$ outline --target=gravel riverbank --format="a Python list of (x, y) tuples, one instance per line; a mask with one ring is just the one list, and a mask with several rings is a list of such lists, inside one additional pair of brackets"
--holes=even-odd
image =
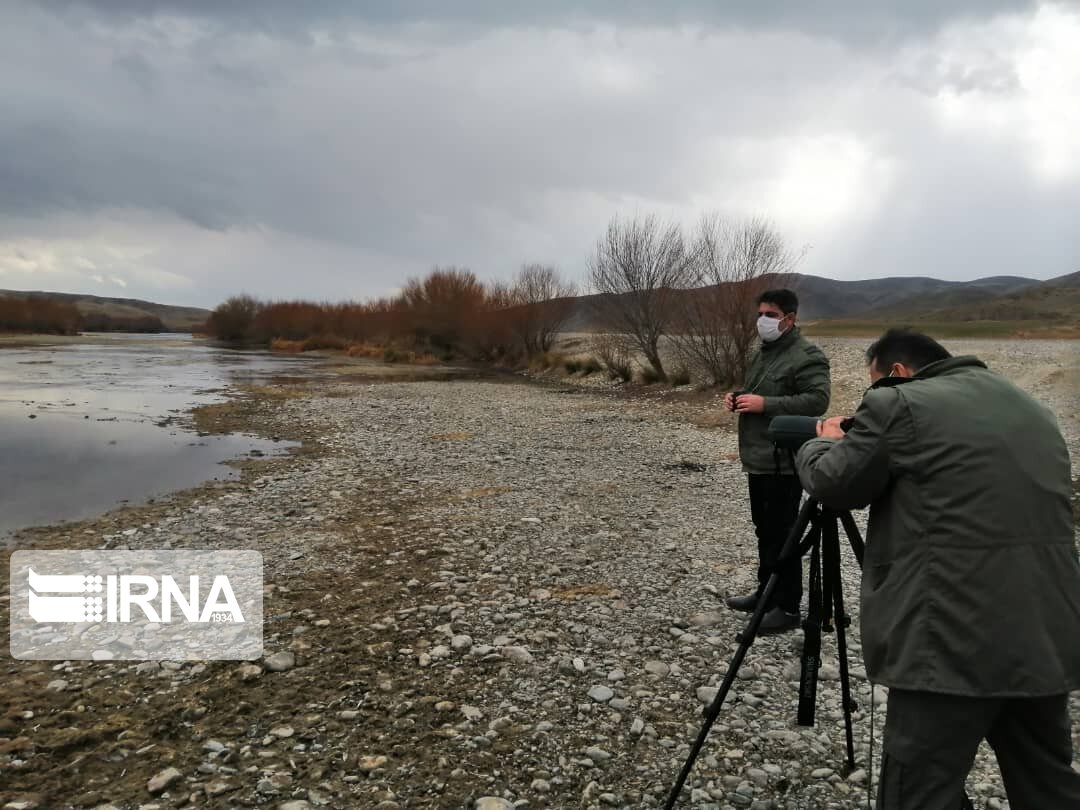
[[(243, 476), (83, 523), (24, 532), (16, 542), (46, 548), (244, 548), (262, 552), (266, 579), (265, 661), (156, 664), (4, 661), (0, 691), (0, 807), (82, 807), (479, 808), (658, 807), (702, 721), (702, 709), (726, 669), (745, 618), (723, 608), (722, 597), (752, 587), (756, 548), (731, 417), (719, 408), (720, 393), (619, 388), (595, 376), (582, 379), (505, 377), (411, 381), (352, 374), (260, 389), (201, 416), (203, 423), (303, 441), (304, 448), (288, 458), (245, 463)], [(681, 806), (700, 808), (864, 808), (868, 770), (846, 771), (834, 638), (826, 636), (816, 728), (794, 725), (801, 636), (798, 632), (755, 642), (691, 778)], [(1080, 449), (1080, 353), (1077, 342), (949, 342), (953, 353), (975, 353), (1046, 402), (1057, 413), (1074, 459)], [(821, 340), (834, 365), (834, 414), (851, 409), (866, 386), (861, 340)], [(858, 762), (867, 762), (871, 696), (859, 658), (857, 616), (850, 632)], [(983, 747), (968, 787), (978, 807), (1007, 808), (993, 755)], [(888, 694), (875, 691), (875, 771)], [(846, 554), (847, 603), (857, 613), (857, 568)], [(1074, 736), (1080, 751), (1080, 701), (1073, 695)]]

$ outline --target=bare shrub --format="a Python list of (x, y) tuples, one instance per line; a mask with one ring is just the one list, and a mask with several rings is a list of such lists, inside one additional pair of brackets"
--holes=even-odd
[(669, 383), (674, 387), (689, 385), (691, 381), (691, 374), (689, 370), (686, 366), (678, 366), (669, 376)]
[(702, 219), (696, 238), (695, 259), (692, 268), (692, 289), (680, 298), (677, 327), (672, 330), (671, 339), (683, 362), (702, 369), (713, 384), (737, 383), (743, 381), (751, 350), (757, 338), (756, 323), (756, 302), (759, 295), (771, 287), (781, 286), (801, 257), (788, 249), (778, 231), (765, 220), (755, 219), (732, 225), (725, 224), (715, 216), (707, 216)]
[(652, 385), (661, 382), (666, 381), (667, 377), (661, 377), (652, 367), (643, 367), (640, 372), (640, 380), (645, 385)]
[(633, 351), (625, 335), (601, 333), (592, 336), (590, 342), (591, 350), (611, 379), (617, 379), (627, 382), (633, 377)]
[(688, 247), (679, 226), (675, 224), (662, 225), (655, 217), (625, 221), (615, 218), (610, 222), (605, 236), (600, 239), (590, 263), (590, 283), (598, 295), (593, 306), (605, 331), (626, 334), (649, 364), (657, 377), (662, 380), (666, 377), (659, 349), (659, 341), (668, 331), (675, 313), (675, 300), (692, 279), (695, 256)]
[(525, 353), (529, 356), (550, 351), (560, 331), (573, 309), (576, 290), (573, 284), (562, 280), (555, 268), (535, 263), (524, 265), (507, 291), (508, 305), (508, 324), (520, 342)]

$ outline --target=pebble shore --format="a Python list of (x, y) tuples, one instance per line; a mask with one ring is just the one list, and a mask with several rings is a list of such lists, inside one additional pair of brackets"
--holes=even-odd
[[(456, 380), (323, 379), (290, 396), (253, 395), (237, 400), (231, 422), (263, 435), (301, 440), (305, 448), (287, 458), (245, 463), (243, 476), (79, 524), (28, 531), (16, 539), (23, 547), (255, 549), (263, 554), (266, 589), (265, 658), (251, 662), (22, 662), (6, 658), (0, 669), (0, 809), (75, 808), (161, 810), (178, 807), (367, 808), (649, 808), (661, 806), (733, 654), (747, 617), (724, 608), (723, 597), (753, 589), (756, 547), (732, 418), (720, 406), (721, 392), (626, 388), (595, 375), (569, 378), (550, 373)], [(857, 564), (845, 548), (845, 598), (854, 616), (849, 633), (857, 768), (847, 770), (835, 637), (825, 635), (816, 727), (795, 726), (802, 632), (760, 639), (752, 646), (685, 790), (680, 806), (700, 810), (824, 810), (867, 807), (867, 785), (876, 772), (889, 695), (868, 683), (860, 659)], [(1080, 351), (1076, 342), (958, 341), (947, 344), (954, 353), (975, 353), (1055, 411), (1075, 460), (1080, 449)], [(822, 339), (833, 365), (833, 415), (851, 411), (866, 387), (862, 340)], [(1009, 808), (995, 760), (984, 744), (967, 788), (979, 808)], [(1071, 699), (1075, 745), (1080, 752), (1080, 694)], [(874, 709), (873, 768), (869, 768), (871, 705)]]

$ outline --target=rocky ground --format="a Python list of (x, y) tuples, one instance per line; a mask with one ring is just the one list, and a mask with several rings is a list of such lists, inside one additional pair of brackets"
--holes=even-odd
[[(203, 428), (243, 429), (304, 442), (290, 458), (245, 463), (242, 480), (214, 484), (84, 523), (23, 532), (20, 547), (256, 549), (265, 557), (265, 659), (254, 662), (2, 662), (0, 669), (0, 808), (272, 807), (277, 808), (551, 808), (658, 807), (676, 775), (732, 655), (745, 617), (722, 608), (722, 597), (753, 587), (755, 547), (731, 417), (718, 407), (718, 393), (620, 387), (594, 378), (416, 379), (368, 376), (355, 364), (347, 372), (258, 389), (196, 416)], [(875, 707), (875, 768), (887, 702), (886, 689), (871, 691), (860, 666), (857, 617), (851, 631), (857, 769), (846, 769), (835, 640), (826, 636), (816, 728), (794, 725), (801, 631), (753, 644), (679, 805), (696, 808), (853, 808), (866, 806), (871, 702)], [(1077, 458), (1080, 357), (1076, 343), (951, 343), (951, 350), (977, 353), (1054, 408)], [(859, 341), (821, 341), (834, 361), (835, 414), (854, 405), (866, 384)], [(991, 752), (983, 749), (967, 786), (979, 807), (1008, 807)], [(849, 605), (856, 606), (858, 570), (848, 553), (845, 570)], [(1080, 735), (1080, 698), (1073, 698), (1074, 735)]]

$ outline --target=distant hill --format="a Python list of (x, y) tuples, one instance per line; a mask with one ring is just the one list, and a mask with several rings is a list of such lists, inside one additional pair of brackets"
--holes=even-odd
[(842, 281), (794, 273), (789, 284), (800, 295), (800, 318), (808, 320), (857, 318), (884, 319), (906, 317), (952, 305), (964, 305), (988, 300), (1039, 285), (1037, 280), (1011, 276), (998, 276), (963, 282), (948, 281), (925, 277), (892, 277), (859, 281)]
[[(784, 277), (782, 284), (795, 289), (800, 298), (800, 320), (807, 321), (929, 322), (954, 321), (1058, 321), (1064, 324), (1080, 324), (1080, 271), (1044, 281), (1015, 276), (997, 276), (961, 282), (922, 277), (900, 277), (847, 281), (795, 273)], [(157, 317), (168, 331), (188, 332), (204, 323), (211, 313), (207, 309), (171, 306), (139, 300), (64, 293), (0, 291), (0, 296), (43, 298), (73, 304), (90, 324), (96, 316), (131, 322)], [(600, 329), (593, 307), (596, 295), (575, 296), (565, 331), (584, 332)]]
[(126, 322), (134, 323), (158, 318), (168, 332), (187, 332), (204, 323), (210, 314), (209, 310), (199, 308), (172, 306), (135, 299), (116, 298), (77, 294), (36, 291), (31, 292), (0, 290), (0, 296), (49, 300), (73, 304), (88, 323)]
[(1053, 280), (1008, 294), (952, 307), (948, 307), (920, 313), (918, 320), (951, 321), (1020, 321), (1043, 320), (1048, 323), (1071, 324), (1080, 324), (1080, 278), (1076, 278), (1079, 274), (1073, 274), (1073, 281), (1058, 284)]
[[(1080, 271), (1045, 281), (1015, 276), (997, 276), (962, 282), (922, 277), (897, 277), (852, 281), (838, 280), (796, 273), (786, 276), (780, 284), (794, 289), (800, 297), (800, 320), (807, 321), (865, 320), (879, 322), (961, 320), (1002, 320), (1015, 321), (1058, 318), (1070, 323), (1080, 323)], [(593, 331), (599, 328), (592, 304), (597, 296), (587, 295), (576, 298), (566, 327), (567, 331)]]

